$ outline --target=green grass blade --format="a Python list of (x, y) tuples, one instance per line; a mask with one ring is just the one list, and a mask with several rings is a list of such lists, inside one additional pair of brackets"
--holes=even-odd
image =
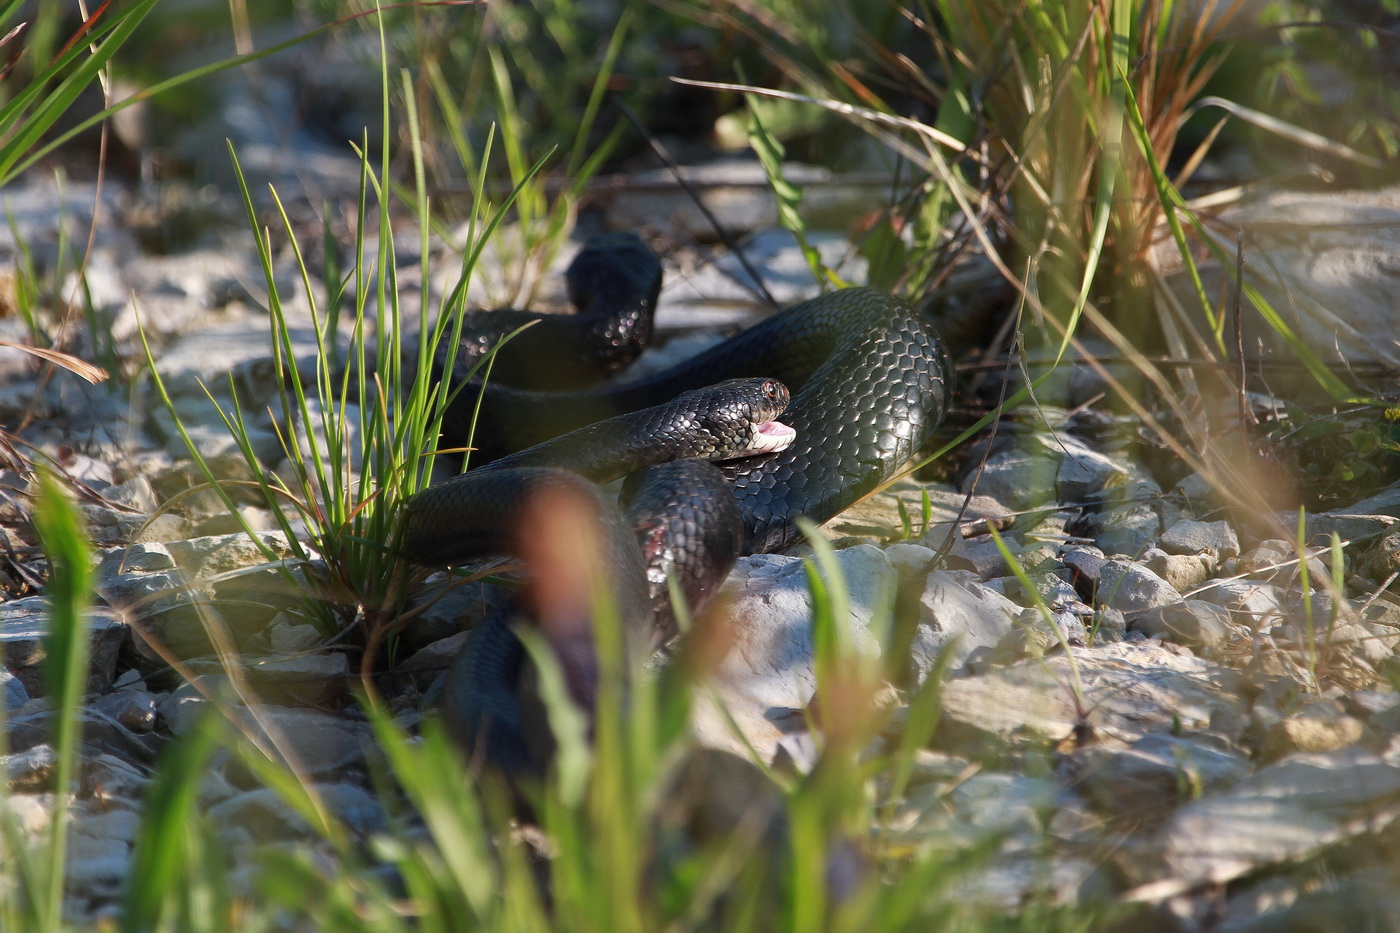
[(67, 499), (57, 479), (46, 470), (39, 471), (40, 492), (33, 519), (51, 568), (47, 590), (50, 601), (48, 627), (44, 637), (46, 657), (44, 677), (48, 693), (53, 701), (51, 733), (56, 756), (54, 806), (46, 870), (47, 889), (40, 905), (43, 929), (56, 932), (61, 927), (68, 810), (79, 752), (78, 739), (81, 723), (81, 702), (87, 688), (90, 645), (86, 612), (91, 599), (93, 576), (91, 554), (79, 515)]
[(1156, 155), (1147, 127), (1135, 96), (1127, 84), (1126, 65), (1119, 65), (1120, 80), (1124, 83), (1125, 112), (1142, 156), (1148, 163), (1150, 175), (1162, 207), (1163, 215), (1190, 277), (1196, 298), (1206, 318), (1217, 348), (1222, 355), (1227, 354), (1223, 337), (1224, 318), (1218, 314), (1206, 294), (1199, 270), (1194, 261), (1178, 211), (1187, 211), (1186, 206), (1167, 176)]
[[(58, 135), (20, 161), (8, 163), (0, 159), (0, 185), (20, 174), (82, 133), (130, 107), (211, 75), (257, 61), (310, 40), (328, 32), (351, 20), (370, 14), (362, 11), (322, 25), (290, 38), (251, 53), (233, 57), (196, 68), (151, 85), (119, 101)], [(135, 9), (150, 8), (157, 0), (141, 0)]]
[(570, 697), (564, 673), (559, 661), (542, 634), (537, 629), (521, 626), (516, 631), (528, 653), (536, 673), (540, 700), (544, 706), (556, 747), (552, 780), (561, 803), (567, 807), (577, 807), (582, 803), (593, 764), (593, 757), (589, 742), (589, 726), (587, 718)]
[(161, 928), (161, 920), (175, 909), (182, 889), (191, 883), (187, 853), (190, 823), (197, 818), (196, 810), (199, 788), (222, 733), (222, 719), (212, 713), (201, 718), (191, 730), (161, 755), (152, 784), (144, 799), (142, 823), (134, 844), (131, 869), (123, 896), (120, 926), (121, 933), (145, 933)]
[[(583, 152), (616, 65), (624, 46), (624, 40), (634, 15), (634, 7), (624, 6), (610, 37), (576, 132), (568, 161), (564, 171), (564, 177), (572, 182), (575, 190), (597, 171), (580, 171)], [(607, 145), (599, 151), (610, 149), (611, 145)], [(597, 159), (598, 153), (594, 152), (593, 159)]]
[(460, 756), (435, 723), (424, 729), (421, 742), (413, 744), (385, 714), (371, 707), (368, 711), (379, 744), (392, 770), (433, 836), (454, 884), (480, 922), (493, 917), (497, 908), (500, 877), (497, 864), (490, 851), (488, 822), (476, 788), (456, 782), (443, 782), (442, 775), (460, 772), (462, 766)]
[(759, 160), (777, 203), (780, 223), (793, 235), (814, 278), (824, 292), (828, 287), (842, 288), (845, 284), (836, 273), (824, 264), (818, 250), (810, 243), (806, 222), (801, 213), (803, 195), (801, 187), (787, 180), (783, 173), (782, 162), (785, 151), (780, 141), (768, 130), (760, 115), (761, 104), (758, 98), (750, 96), (748, 133), (750, 142)]
[[(1109, 88), (1098, 139), (1098, 182), (1093, 220), (1089, 238), (1087, 254), (1077, 297), (1056, 355), (1056, 364), (1062, 359), (1078, 326), (1097, 274), (1114, 212), (1114, 193), (1120, 180), (1122, 156), (1123, 112), (1128, 91), (1126, 73), (1123, 68), (1108, 68), (1107, 80)], [(1112, 36), (1110, 64), (1129, 63), (1132, 25), (1131, 6), (1124, 1), (1112, 4)]]
[[(53, 126), (108, 63), (154, 6), (156, 0), (138, 0), (133, 5), (113, 13), (111, 19), (82, 42), (77, 43), (47, 69), (14, 101), (0, 120), (0, 125), (10, 130), (0, 143), (0, 187), (33, 163), (58, 145), (52, 142), (27, 159), (22, 158)], [(45, 92), (44, 87), (76, 61), (79, 63), (51, 91)], [(19, 113), (31, 100), (38, 105), (22, 117)], [(59, 138), (64, 139), (73, 134), (65, 134)]]

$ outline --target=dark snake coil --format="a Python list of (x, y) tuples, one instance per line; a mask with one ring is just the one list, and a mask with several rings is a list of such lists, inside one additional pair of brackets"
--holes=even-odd
[[(720, 380), (760, 376), (780, 380), (794, 391), (782, 421), (796, 430), (796, 441), (785, 450), (714, 466), (691, 460), (645, 470), (625, 519), (561, 458), (556, 468), (479, 469), (420, 493), (407, 503), (400, 546), (422, 564), (441, 565), (504, 550), (521, 550), (517, 525), (525, 498), (542, 490), (557, 489), (593, 514), (623, 623), (643, 648), (652, 643), (660, 606), (654, 565), (649, 589), (647, 558), (670, 558), (693, 607), (716, 589), (737, 555), (777, 550), (799, 540), (798, 517), (822, 524), (885, 482), (916, 453), (946, 412), (948, 370), (945, 354), (929, 322), (896, 297), (871, 289), (853, 287), (803, 302), (666, 371), (632, 382), (567, 393), (492, 386), (481, 396), (475, 441), (489, 459), (505, 450), (525, 448), (617, 413), (637, 412)], [(442, 701), (444, 717), (465, 748), (510, 773), (539, 768), (549, 752), (521, 682), (525, 652), (509, 626), (519, 612), (495, 615), (480, 626), (453, 666)], [(624, 236), (589, 245), (570, 268), (571, 297), (584, 313), (577, 326), (605, 335), (623, 359), (634, 355), (650, 333), (650, 317), (660, 280), (657, 261), (635, 237)], [(590, 632), (586, 618), (547, 639), (566, 669), (589, 668)], [(476, 411), (477, 391), (468, 386), (444, 420), (445, 441), (461, 443)], [(516, 372), (549, 364), (561, 341), (552, 330), (542, 344), (516, 347), (506, 367)], [(588, 706), (587, 669), (573, 685), (576, 699)]]

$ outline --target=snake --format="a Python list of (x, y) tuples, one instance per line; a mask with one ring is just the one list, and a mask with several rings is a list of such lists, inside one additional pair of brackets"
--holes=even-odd
[[(566, 391), (542, 387), (538, 378), (514, 385), (470, 385), (457, 392), (442, 421), (444, 439), (474, 447), (470, 471), (416, 493), (403, 507), (399, 545), (410, 558), (428, 566), (446, 566), (502, 551), (525, 556), (542, 546), (520, 522), (535, 520), (529, 500), (563, 503), (583, 517), (624, 630), (645, 653), (668, 628), (669, 600), (665, 575), (674, 573), (693, 612), (712, 596), (739, 555), (778, 551), (803, 540), (802, 520), (823, 524), (885, 483), (924, 445), (948, 409), (950, 364), (932, 323), (901, 298), (871, 287), (837, 289), (778, 312), (687, 360), (652, 375)], [(560, 609), (547, 580), (531, 584), (521, 601), (479, 623), (452, 664), (439, 705), (449, 731), (474, 756), (507, 773), (539, 772), (553, 749), (517, 624), (523, 617), (540, 628), (577, 703), (590, 710), (597, 672), (588, 600)], [(595, 370), (607, 375), (622, 368), (648, 338), (660, 283), (660, 263), (638, 236), (624, 233), (589, 241), (568, 270), (578, 330), (601, 334), (613, 353)], [(768, 434), (771, 447), (731, 454), (711, 445), (697, 456), (674, 442), (710, 403), (743, 411), (748, 438)], [(561, 350), (557, 332), (536, 344), (523, 343), (533, 327), (520, 334), (510, 370), (549, 366)], [(627, 502), (618, 507), (597, 485), (630, 474)], [(466, 357), (443, 378), (461, 378), (468, 361), (494, 346), (490, 339), (470, 340)], [(545, 577), (557, 561), (536, 555), (531, 577)], [(659, 436), (673, 450), (653, 453), (648, 439)]]

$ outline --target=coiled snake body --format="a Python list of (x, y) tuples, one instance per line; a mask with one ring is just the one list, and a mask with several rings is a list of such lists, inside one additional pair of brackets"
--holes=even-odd
[[(823, 295), (776, 314), (672, 369), (629, 383), (569, 393), (549, 393), (494, 387), (481, 398), (477, 444), (490, 452), (533, 445), (611, 414), (639, 411), (691, 389), (741, 377), (769, 377), (792, 387), (792, 400), (780, 418), (797, 433), (787, 449), (712, 466), (691, 460), (646, 470), (625, 520), (617, 520), (589, 481), (541, 465), (570, 468), (569, 456), (524, 454), (525, 471), (491, 466), (425, 490), (408, 502), (401, 545), (417, 561), (439, 565), (518, 546), (520, 502), (534, 490), (562, 489), (582, 500), (597, 517), (603, 565), (610, 573), (623, 621), (630, 630), (655, 631), (654, 613), (665, 600), (656, 563), (648, 569), (646, 558), (674, 565), (691, 606), (712, 594), (738, 554), (774, 551), (799, 540), (798, 517), (824, 523), (885, 481), (918, 450), (945, 413), (947, 362), (932, 326), (900, 299), (875, 290), (854, 287)], [(548, 750), (541, 746), (520, 685), (524, 653), (506, 614), (485, 622), (454, 665), (443, 700), (445, 718), (467, 747), (508, 772), (538, 767)], [(659, 272), (640, 259), (651, 254), (634, 238), (611, 238), (585, 249), (576, 262), (607, 283), (607, 304), (631, 310), (654, 302)], [(567, 634), (547, 638), (569, 673), (572, 662), (584, 670), (574, 696), (587, 706), (591, 643), (587, 620), (575, 620)], [(445, 421), (444, 434), (467, 423), (478, 400), (469, 388)], [(609, 253), (619, 254), (616, 275), (607, 276)], [(614, 478), (590, 467), (592, 481)], [(642, 525), (640, 549), (632, 528)], [(589, 304), (574, 288), (575, 304)]]

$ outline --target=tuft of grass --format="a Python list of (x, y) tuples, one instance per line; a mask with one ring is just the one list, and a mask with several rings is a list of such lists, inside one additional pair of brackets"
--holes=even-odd
[[(834, 115), (855, 124), (896, 157), (898, 185), (888, 206), (861, 225), (873, 283), (920, 297), (937, 288), (960, 253), (978, 249), (1019, 293), (1028, 345), (1052, 347), (1057, 360), (1072, 348), (1085, 325), (1101, 333), (1138, 372), (1130, 379), (1110, 378), (1118, 404), (1137, 415), (1175, 452), (1212, 481), (1227, 502), (1256, 514), (1267, 509), (1252, 458), (1224, 444), (1187, 401), (1236, 391), (1218, 376), (1230, 355), (1226, 309), (1204, 286), (1197, 259), (1205, 254), (1221, 267), (1243, 310), (1265, 321), (1310, 376), (1332, 399), (1375, 406), (1344, 383), (1243, 274), (1238, 250), (1182, 192), (1225, 131), (1245, 124), (1284, 140), (1290, 152), (1308, 152), (1385, 172), (1375, 154), (1393, 146), (1395, 122), (1381, 111), (1362, 115), (1341, 142), (1221, 96), (1231, 85), (1212, 78), (1257, 52), (1259, 33), (1227, 33), (1241, 4), (1224, 0), (1199, 10), (1167, 0), (1146, 3), (1040, 0), (1027, 4), (938, 0), (898, 11), (896, 29), (871, 6), (786, 4), (782, 19), (769, 16), (764, 5), (735, 4), (720, 14), (729, 28), (755, 39), (782, 78), (769, 87), (711, 82), (704, 86)], [(1163, 239), (1175, 247), (1194, 286), (1189, 300), (1179, 300), (1154, 266), (1149, 253)], [(1298, 80), (1304, 59), (1280, 42), (1267, 73)], [(1157, 352), (1202, 362), (1199, 369), (1165, 373), (1152, 362)], [(1167, 407), (1185, 435), (1176, 438), (1143, 402), (1152, 397)], [(1337, 24), (1289, 23), (1280, 34), (1314, 37)], [(810, 36), (839, 32), (825, 57), (811, 56)], [(1358, 26), (1367, 58), (1378, 37)], [(1030, 396), (1020, 391), (1004, 401), (1009, 408)]]
[[(913, 228), (923, 247), (907, 257), (917, 264), (941, 252), (931, 240), (960, 209), (972, 224), (994, 222), (1015, 248), (1012, 268), (1028, 266), (1038, 311), (1055, 315), (1061, 330), (1072, 330), (1087, 301), (1145, 287), (1143, 260), (1164, 209), (1155, 196), (1161, 165), (1166, 165), (1188, 113), (1224, 56), (1217, 41), (1238, 3), (1213, 4), (1207, 13), (1186, 14), (1169, 1), (1145, 3), (1047, 0), (1025, 4), (938, 0), (922, 11), (904, 11), (903, 46), (892, 45), (888, 30), (856, 27), (853, 40), (866, 52), (860, 71), (841, 61), (818, 69), (788, 53), (792, 43), (776, 29), (758, 30), (793, 84), (828, 108), (862, 122), (870, 133), (889, 142), (884, 127), (902, 126), (940, 144), (958, 168), (950, 173), (903, 146), (893, 150), (911, 161), (910, 197), (891, 206), (893, 229)], [(1138, 152), (1124, 119), (1128, 96), (1138, 100), (1157, 165)], [(936, 281), (924, 270), (904, 283), (921, 288)], [(900, 116), (909, 112), (934, 114), (932, 121)], [(960, 199), (948, 188), (973, 184)], [(997, 200), (1009, 198), (1013, 213), (1004, 213)], [(821, 14), (803, 9), (797, 15), (815, 19)], [(1195, 169), (1203, 150), (1187, 166)]]
[[(275, 475), (258, 457), (249, 438), (249, 418), (231, 381), (228, 404), (206, 387), (255, 479), (262, 502), (276, 517), (298, 561), (323, 561), (327, 578), (319, 583), (294, 574), (279, 560), (276, 568), (307, 597), (308, 614), (330, 638), (353, 628), (364, 649), (362, 675), (368, 688), (379, 649), (409, 620), (402, 607), (411, 589), (428, 574), (395, 552), (397, 522), (403, 502), (430, 482), (438, 450), (437, 438), (452, 386), (435, 380), (428, 362), (438, 356), (456, 359), (470, 281), (490, 241), (544, 163), (542, 159), (522, 171), (521, 184), (497, 204), (486, 196), (488, 164), (495, 137), (488, 133), (474, 179), (473, 212), (458, 273), (438, 305), (407, 306), (402, 297), (390, 218), (409, 210), (418, 227), (422, 255), (428, 256), (434, 224), (415, 108), (408, 108), (413, 169), (411, 190), (405, 193), (393, 185), (389, 103), (392, 87), (399, 87), (411, 103), (409, 75), (394, 76), (382, 69), (385, 130), (377, 158), (361, 149), (361, 186), (355, 213), (352, 265), (343, 271), (328, 236), (323, 266), (341, 273), (318, 288), (290, 218), (274, 190), (271, 197), (282, 229), (261, 228), (253, 197), (233, 157), (265, 279), (278, 405), (277, 422), (287, 475)], [(148, 354), (153, 381), (207, 482), (237, 515), (230, 492), (191, 442)], [(301, 280), (298, 293), (284, 294), (274, 271), (274, 254), (285, 237)], [(315, 332), (309, 365), (292, 334), (300, 313), (307, 315)], [(425, 262), (418, 294), (431, 296)], [(489, 373), (490, 355), (470, 375)], [(275, 557), (245, 525), (271, 563)], [(416, 342), (406, 335), (417, 324)]]

